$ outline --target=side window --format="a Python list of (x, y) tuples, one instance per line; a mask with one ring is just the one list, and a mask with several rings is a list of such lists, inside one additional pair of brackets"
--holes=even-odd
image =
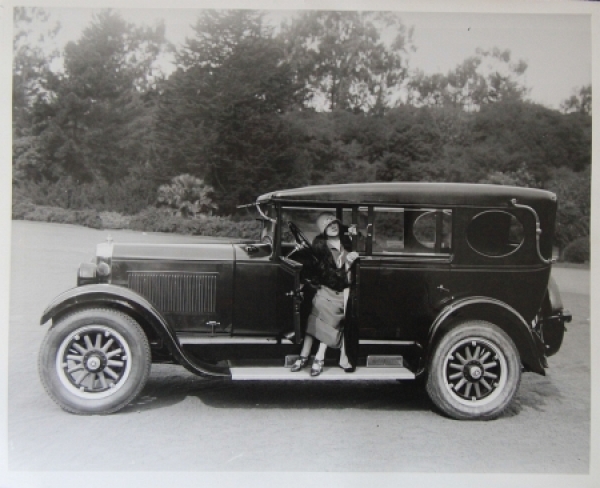
[[(452, 240), (452, 210), (444, 210), (442, 211), (429, 211), (418, 215), (414, 221), (413, 228), (413, 234), (417, 242), (421, 245), (433, 251), (442, 252), (450, 252)], [(439, 236), (439, 243), (437, 238)]]
[(373, 254), (405, 253), (412, 254), (450, 253), (452, 244), (452, 211), (448, 209), (444, 210), (388, 208), (375, 208), (373, 246)]
[(375, 207), (374, 212), (372, 254), (383, 253), (400, 253), (404, 251), (404, 235), (405, 213), (404, 209), (398, 208), (379, 208)]
[[(358, 210), (358, 216), (356, 229), (359, 234), (352, 239), (358, 239), (356, 250), (360, 253), (364, 253), (366, 250), (366, 238), (367, 234), (368, 212), (366, 207), (360, 207)], [(342, 223), (346, 226), (350, 227), (352, 224), (352, 209), (348, 208), (344, 208), (342, 212)]]
[(502, 257), (513, 253), (520, 247), (524, 239), (524, 231), (523, 226), (519, 220), (513, 215), (507, 212), (494, 210), (480, 212), (470, 222), (467, 229), (467, 240), (472, 249), (481, 254), (490, 257)]

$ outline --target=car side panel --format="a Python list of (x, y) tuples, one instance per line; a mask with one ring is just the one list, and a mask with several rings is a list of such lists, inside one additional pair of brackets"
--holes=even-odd
[(239, 259), (236, 264), (234, 287), (234, 299), (233, 312), (234, 320), (233, 335), (275, 335), (277, 331), (276, 310), (276, 298), (279, 264), (268, 259), (252, 260)]
[(375, 312), (378, 326), (376, 334), (373, 338), (382, 339), (423, 342), (426, 338), (429, 328), (434, 319), (451, 298), (447, 291), (450, 272), (448, 260), (436, 261), (428, 257), (409, 256), (403, 257), (380, 257), (379, 280), (379, 289), (377, 305)]
[(224, 261), (214, 260), (207, 261), (193, 260), (185, 261), (170, 259), (126, 259), (116, 256), (113, 260), (113, 284), (128, 287), (146, 298), (172, 325), (177, 332), (195, 332), (227, 335), (232, 333), (233, 276), (234, 264), (233, 260)]
[(550, 275), (550, 266), (529, 267), (518, 266), (479, 266), (453, 265), (449, 285), (450, 292), (455, 299), (473, 296), (480, 296), (492, 298), (505, 303), (519, 312), (527, 323), (531, 323), (540, 309), (546, 290)]

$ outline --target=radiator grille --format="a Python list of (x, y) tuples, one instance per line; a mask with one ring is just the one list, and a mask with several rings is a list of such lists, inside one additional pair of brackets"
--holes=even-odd
[(182, 314), (192, 315), (197, 314), (209, 314), (216, 313), (216, 295), (217, 273), (179, 273), (157, 272), (130, 272), (128, 280), (130, 288), (145, 297), (159, 310), (163, 313)]

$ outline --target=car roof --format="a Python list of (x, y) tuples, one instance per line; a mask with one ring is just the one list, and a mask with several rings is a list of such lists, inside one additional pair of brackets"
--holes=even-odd
[(427, 182), (378, 182), (376, 183), (357, 183), (313, 186), (270, 192), (259, 196), (256, 202), (260, 204), (276, 201), (292, 203), (372, 204), (433, 205), (455, 206), (459, 205), (506, 206), (513, 199), (522, 204), (531, 204), (556, 201), (556, 195), (551, 192), (537, 189), (509, 186), (485, 184)]

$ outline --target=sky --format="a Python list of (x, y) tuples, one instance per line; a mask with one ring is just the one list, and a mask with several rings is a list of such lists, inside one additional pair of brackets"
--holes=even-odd
[[(591, 83), (591, 27), (590, 16), (586, 14), (445, 13), (431, 12), (403, 12), (402, 17), (405, 24), (414, 27), (413, 41), (417, 49), (411, 56), (410, 67), (429, 73), (446, 73), (468, 57), (474, 55), (477, 48), (489, 49), (495, 47), (511, 50), (511, 61), (525, 60), (528, 64), (524, 83), (531, 89), (529, 96), (532, 100), (555, 109), (577, 89)], [(137, 24), (152, 25), (161, 19), (165, 21), (167, 39), (178, 46), (192, 33), (191, 26), (201, 10), (195, 9), (183, 9), (147, 8), (143, 9), (119, 9), (126, 19)], [(89, 24), (94, 10), (85, 8), (59, 8), (47, 7), (52, 15), (52, 20), (61, 22), (61, 29), (56, 40), (59, 49), (69, 41), (76, 41), (85, 26)], [(268, 14), (274, 23), (293, 13), (290, 11), (272, 11)], [(170, 71), (169, 66), (165, 64), (165, 71)]]

